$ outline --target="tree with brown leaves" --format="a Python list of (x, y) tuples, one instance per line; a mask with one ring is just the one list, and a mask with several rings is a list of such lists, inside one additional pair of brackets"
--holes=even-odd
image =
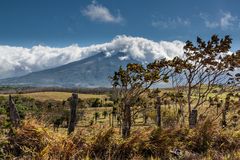
[(135, 105), (140, 97), (154, 84), (158, 83), (159, 82), (168, 82), (169, 75), (171, 71), (168, 67), (168, 65), (169, 61), (162, 59), (163, 60), (156, 61), (152, 63), (149, 63), (146, 67), (140, 64), (128, 64), (125, 70), (121, 66), (117, 72), (116, 71), (113, 77), (111, 77), (113, 87), (118, 93), (119, 102), (119, 106), (120, 118), (122, 126), (122, 137), (125, 138), (129, 137), (132, 124), (132, 109)]
[[(184, 77), (184, 80), (181, 85), (184, 86), (184, 90), (187, 100), (189, 119), (190, 121), (191, 112), (201, 106), (208, 101), (209, 94), (216, 89), (216, 86), (227, 86), (227, 84), (232, 84), (232, 79), (231, 74), (235, 69), (240, 67), (240, 52), (233, 53), (229, 53), (231, 46), (232, 40), (229, 36), (219, 39), (217, 35), (213, 35), (209, 41), (207, 42), (198, 37), (196, 45), (189, 41), (187, 41), (184, 47), (184, 56), (180, 58), (178, 57), (174, 58), (170, 65), (175, 69), (175, 73)], [(222, 93), (223, 88), (217, 87), (218, 91), (215, 95)]]

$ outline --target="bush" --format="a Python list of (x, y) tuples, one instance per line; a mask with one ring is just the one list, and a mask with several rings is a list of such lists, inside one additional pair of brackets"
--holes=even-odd
[(92, 107), (102, 107), (102, 104), (99, 98), (96, 98), (94, 102), (92, 103)]
[(169, 129), (165, 130), (160, 129), (156, 129), (152, 131), (149, 138), (149, 142), (150, 148), (149, 146), (152, 155), (150, 156), (157, 157), (155, 158), (160, 157), (163, 159), (166, 159), (170, 157), (170, 152), (172, 148), (178, 147), (177, 144), (177, 143), (181, 137), (182, 134), (184, 140), (185, 135), (184, 130)]
[(6, 109), (2, 107), (0, 107), (0, 115), (6, 115), (7, 113)]
[(31, 121), (33, 122), (28, 122), (23, 124), (22, 127), (13, 132), (9, 139), (8, 138), (9, 144), (7, 148), (6, 148), (8, 152), (15, 156), (16, 157), (38, 157), (41, 152), (47, 145), (49, 136), (48, 135), (46, 131), (40, 126), (36, 125), (35, 121)]
[(21, 119), (24, 119), (27, 113), (28, 109), (27, 107), (21, 104), (16, 104), (16, 107), (18, 111), (19, 115)]
[(114, 151), (115, 146), (113, 138), (113, 131), (112, 129), (108, 129), (110, 130), (100, 132), (96, 137), (95, 141), (92, 144), (90, 150), (91, 150), (90, 155), (91, 158), (94, 159), (108, 159), (111, 155), (112, 153), (110, 152)]
[(114, 105), (115, 104), (108, 102), (110, 103), (105, 103), (104, 106), (107, 107), (113, 107)]
[(216, 150), (221, 152), (222, 153), (228, 153), (233, 152), (240, 149), (240, 135), (238, 132), (238, 136), (229, 136), (229, 133), (224, 132), (222, 133), (217, 133), (219, 134), (215, 137), (212, 147), (213, 148)]
[(206, 153), (211, 147), (214, 141), (214, 139), (216, 135), (216, 129), (214, 125), (211, 120), (207, 119), (204, 123), (197, 126), (197, 128), (193, 129), (190, 133), (187, 140), (187, 149), (188, 149), (193, 152), (200, 153), (198, 154)]
[(138, 142), (141, 142), (141, 139), (139, 134), (135, 134), (135, 135), (133, 134), (132, 136), (127, 139), (120, 142), (116, 147), (112, 156), (112, 159), (125, 160), (129, 160), (133, 158), (133, 157), (137, 155), (137, 149), (140, 147), (138, 147), (140, 143)]

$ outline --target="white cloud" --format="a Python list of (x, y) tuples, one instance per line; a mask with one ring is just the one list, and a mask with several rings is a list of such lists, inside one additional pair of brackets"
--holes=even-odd
[(96, 1), (92, 1), (92, 3), (86, 7), (86, 8), (82, 10), (82, 14), (88, 17), (93, 21), (110, 22), (115, 23), (119, 23), (123, 21), (123, 19), (119, 12), (118, 15), (114, 16), (109, 10), (109, 9), (99, 4)]
[(223, 13), (223, 15), (220, 20), (220, 26), (223, 28), (227, 28), (233, 26), (233, 24), (239, 19), (235, 16), (232, 16), (230, 12), (226, 12), (228, 13)]
[(183, 49), (184, 43), (180, 41), (172, 41), (174, 42), (163, 41), (157, 42), (143, 38), (139, 37), (134, 37), (122, 35), (116, 37), (110, 42), (101, 44), (93, 45), (86, 47), (81, 47), (77, 45), (73, 45), (63, 48), (54, 48), (46, 46), (41, 46), (41, 45), (30, 48), (7, 46), (0, 45), (0, 78), (4, 78), (9, 77), (22, 75), (28, 73), (58, 66), (71, 62), (83, 59), (96, 54), (100, 53), (104, 53), (107, 57), (118, 54), (120, 52), (127, 53), (127, 56), (123, 57), (118, 57), (122, 60), (130, 58), (137, 60), (143, 63), (152, 61), (159, 58), (165, 58), (170, 59), (176, 56), (181, 56), (183, 53)]
[(226, 29), (230, 29), (240, 22), (239, 18), (237, 16), (233, 16), (230, 12), (225, 12), (221, 11), (220, 13), (220, 17), (219, 18), (215, 20), (211, 20), (207, 14), (201, 13), (200, 12), (200, 17), (204, 20), (205, 26), (209, 28), (217, 28)]
[(184, 19), (182, 18), (178, 17), (176, 18), (172, 18), (157, 20), (152, 21), (152, 26), (158, 28), (173, 28), (182, 27), (186, 27), (191, 25), (191, 23), (189, 19)]
[(125, 56), (120, 56), (119, 58), (121, 61), (126, 60), (130, 59), (129, 58), (129, 56), (127, 55)]

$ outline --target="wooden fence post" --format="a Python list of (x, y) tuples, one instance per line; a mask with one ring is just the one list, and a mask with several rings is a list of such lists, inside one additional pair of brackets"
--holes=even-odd
[(225, 128), (227, 125), (226, 117), (227, 113), (228, 109), (229, 111), (230, 99), (230, 95), (227, 95), (225, 99), (225, 105), (222, 111), (222, 128)]
[(124, 106), (124, 110), (122, 122), (122, 129), (121, 127), (122, 131), (122, 136), (124, 139), (129, 137), (130, 135), (131, 127), (132, 123), (131, 120), (132, 122), (131, 113), (131, 106), (129, 104), (125, 104)]
[(76, 115), (78, 100), (78, 94), (76, 93), (72, 93), (72, 95), (70, 103), (70, 108), (71, 106), (70, 111), (71, 109), (70, 114), (70, 120), (68, 128), (68, 134), (70, 134), (74, 131), (76, 123), (76, 119), (77, 115)]
[(10, 120), (12, 124), (15, 128), (18, 128), (20, 124), (20, 117), (15, 104), (13, 100), (12, 99), (11, 95), (9, 95), (9, 112)]
[(111, 128), (111, 119), (112, 113), (110, 113), (108, 114), (109, 118), (109, 125)]
[(190, 123), (189, 124), (190, 128), (192, 128), (196, 127), (197, 121), (198, 111), (195, 109), (193, 109), (190, 114)]
[(143, 122), (145, 126), (147, 123), (147, 121), (148, 117), (146, 112), (147, 108), (147, 105), (144, 105), (143, 118)]
[(227, 112), (225, 108), (222, 110), (222, 128), (225, 128), (227, 126), (226, 117), (226, 112)]
[(157, 125), (160, 129), (161, 127), (161, 100), (159, 96), (157, 98), (156, 108), (157, 116)]

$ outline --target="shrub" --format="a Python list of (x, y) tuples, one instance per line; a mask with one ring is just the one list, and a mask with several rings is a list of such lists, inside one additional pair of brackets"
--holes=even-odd
[(8, 113), (7, 112), (5, 108), (1, 107), (0, 108), (0, 115), (4, 115)]
[(25, 106), (21, 104), (16, 104), (16, 107), (18, 111), (19, 115), (21, 119), (24, 119), (26, 115), (28, 110), (27, 106)]
[(206, 153), (211, 147), (213, 143), (214, 138), (216, 135), (216, 129), (214, 125), (211, 120), (207, 119), (204, 123), (197, 126), (197, 128), (193, 129), (190, 133), (187, 140), (188, 144), (187, 145), (187, 149), (188, 149), (193, 152), (200, 153)]
[(114, 151), (113, 156), (112, 154), (112, 159), (123, 160), (129, 160), (133, 158), (135, 155), (136, 157), (137, 151), (138, 146), (137, 148), (138, 145), (139, 147), (138, 142), (140, 142), (141, 141), (140, 136), (137, 134), (132, 134), (134, 135), (128, 138), (129, 139), (124, 140), (119, 143)]
[(113, 133), (114, 133), (112, 129), (108, 129), (107, 131), (103, 131), (98, 134), (95, 139), (91, 146), (90, 151), (91, 149), (90, 156), (93, 159), (107, 159), (112, 156), (111, 155), (114, 150), (115, 146), (113, 139)]
[(102, 104), (99, 98), (96, 98), (94, 102), (93, 102), (91, 107), (102, 107)]
[(13, 134), (9, 137), (8, 142), (9, 140), (9, 144), (7, 148), (7, 151), (12, 154), (16, 157), (38, 157), (42, 150), (47, 146), (48, 142), (49, 136), (45, 130), (41, 126), (37, 125), (35, 121), (31, 121), (30, 123), (29, 121), (23, 123), (22, 127), (13, 132)]

